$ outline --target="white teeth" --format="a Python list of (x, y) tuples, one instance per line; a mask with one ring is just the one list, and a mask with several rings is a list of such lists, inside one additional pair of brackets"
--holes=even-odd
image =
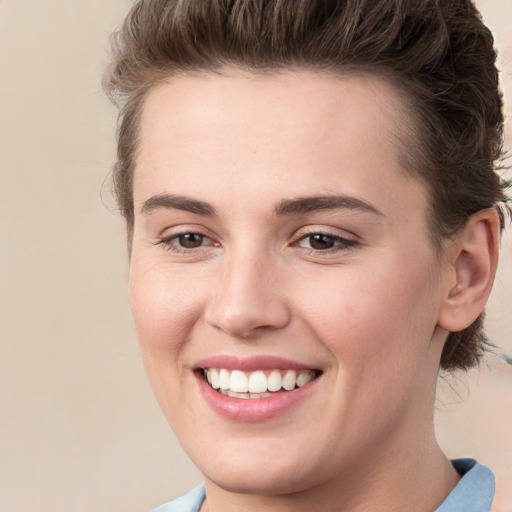
[(219, 371), (216, 369), (212, 369), (207, 372), (208, 380), (213, 388), (215, 389), (219, 389), (220, 385), (219, 378)]
[(227, 396), (238, 398), (247, 399), (248, 397), (247, 393), (240, 393), (229, 390), (227, 392)]
[(282, 380), (282, 387), (286, 390), (291, 390), (295, 388), (296, 382), (296, 372), (292, 370), (288, 370), (284, 376)]
[(267, 391), (267, 379), (263, 371), (257, 371), (251, 373), (249, 378), (248, 389), (249, 393), (262, 393)]
[(225, 369), (221, 369), (219, 372), (219, 386), (220, 388), (225, 390), (230, 389), (230, 373)]
[(242, 371), (236, 370), (232, 370), (229, 388), (232, 391), (239, 393), (245, 393), (249, 391), (249, 385), (247, 376)]
[(238, 398), (263, 398), (267, 396), (271, 396), (270, 392), (276, 392), (282, 389), (289, 391), (307, 384), (315, 378), (315, 372), (312, 370), (303, 370), (299, 372), (292, 370), (281, 371), (281, 370), (245, 372), (238, 370), (231, 370), (225, 369), (211, 368), (204, 371), (206, 379), (211, 386), (226, 395)]
[(308, 371), (304, 371), (300, 372), (298, 376), (297, 375), (296, 383), (298, 387), (302, 387), (303, 386), (312, 380), (313, 380), (314, 376), (314, 372), (310, 370)]
[(274, 370), (269, 374), (268, 378), (268, 382), (267, 385), (268, 391), (274, 392), (279, 391), (282, 387), (282, 381), (281, 374), (278, 370)]

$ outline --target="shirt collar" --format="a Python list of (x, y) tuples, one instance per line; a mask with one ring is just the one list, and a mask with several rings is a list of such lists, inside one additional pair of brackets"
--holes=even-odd
[(495, 484), (493, 472), (488, 468), (471, 459), (457, 459), (452, 461), (454, 467), (462, 477), (458, 484), (449, 495), (439, 508), (434, 512), (489, 512), (493, 501)]

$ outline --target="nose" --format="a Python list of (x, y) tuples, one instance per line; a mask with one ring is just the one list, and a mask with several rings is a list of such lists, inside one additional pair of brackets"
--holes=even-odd
[(270, 258), (248, 258), (241, 255), (238, 257), (233, 257), (226, 261), (215, 283), (216, 289), (212, 290), (211, 298), (205, 312), (205, 319), (212, 326), (223, 331), (232, 337), (241, 339), (253, 338), (266, 331), (279, 329), (284, 327), (290, 322), (290, 310), (285, 297), (282, 272), (276, 262), (272, 262)]

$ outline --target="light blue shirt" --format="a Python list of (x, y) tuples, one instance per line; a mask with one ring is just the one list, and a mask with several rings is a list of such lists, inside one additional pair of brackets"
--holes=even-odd
[[(471, 459), (458, 459), (451, 462), (462, 477), (458, 484), (435, 512), (489, 512), (494, 496), (494, 476), (490, 469)], [(157, 508), (152, 512), (198, 512), (205, 498), (205, 485), (200, 485), (174, 500)]]

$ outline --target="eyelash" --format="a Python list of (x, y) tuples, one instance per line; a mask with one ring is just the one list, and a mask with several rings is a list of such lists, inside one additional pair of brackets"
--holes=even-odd
[(331, 233), (319, 231), (314, 231), (301, 235), (298, 240), (291, 245), (300, 247), (301, 242), (316, 237), (322, 237), (331, 241), (334, 245), (331, 247), (321, 249), (310, 247), (302, 247), (303, 250), (313, 253), (329, 254), (333, 252), (340, 252), (349, 250), (358, 244), (357, 240), (345, 238)]
[[(204, 240), (210, 240), (213, 242), (210, 246), (219, 246), (219, 244), (206, 235), (202, 233), (193, 231), (185, 231), (179, 233), (173, 234), (169, 236), (159, 238), (155, 245), (161, 245), (167, 250), (177, 253), (185, 253), (185, 254), (197, 251), (203, 249), (208, 246), (203, 245)], [(187, 248), (177, 244), (178, 239), (188, 235), (201, 237), (201, 245), (194, 247)]]
[[(349, 250), (358, 244), (357, 240), (345, 238), (331, 233), (319, 231), (313, 231), (304, 234), (291, 244), (292, 247), (298, 247), (307, 252), (313, 254), (327, 254)], [(201, 232), (191, 231), (182, 232), (159, 238), (155, 245), (161, 245), (167, 250), (177, 253), (183, 253), (188, 254), (202, 250), (206, 247), (217, 247), (221, 245), (217, 242), (214, 242), (211, 238)], [(322, 237), (332, 242), (333, 246), (321, 249), (312, 247), (302, 247), (301, 243), (308, 239), (312, 239), (315, 237)], [(180, 237), (191, 236), (201, 237), (201, 244), (195, 247), (185, 247), (177, 243)], [(206, 240), (210, 240), (212, 244), (202, 244)]]

